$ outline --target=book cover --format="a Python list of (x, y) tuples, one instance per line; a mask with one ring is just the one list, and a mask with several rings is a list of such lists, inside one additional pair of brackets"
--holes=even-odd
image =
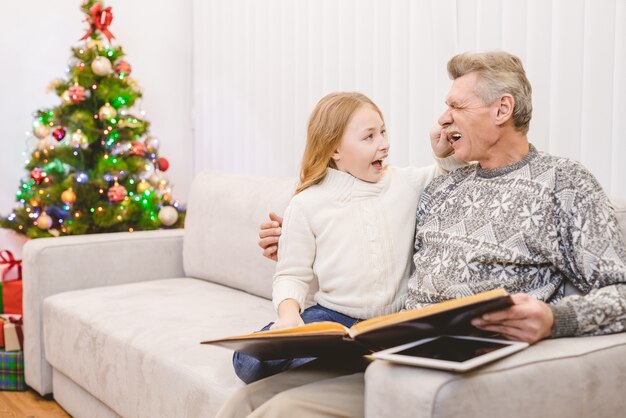
[(335, 322), (322, 322), (307, 324), (299, 327), (274, 331), (272, 330), (205, 341), (201, 343), (215, 345), (246, 353), (262, 360), (302, 357), (353, 356), (367, 354), (420, 339), (445, 334), (468, 335), (478, 330), (471, 325), (470, 320), (487, 312), (502, 309), (512, 305), (512, 301), (505, 289), (497, 289), (470, 296), (451, 300), (435, 304), (419, 309), (403, 311), (362, 321), (349, 328)]

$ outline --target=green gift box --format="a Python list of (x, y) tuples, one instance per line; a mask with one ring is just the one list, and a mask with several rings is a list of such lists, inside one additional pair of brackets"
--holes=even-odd
[(24, 391), (26, 388), (24, 377), (24, 364), (23, 353), (22, 351), (8, 352), (0, 349), (0, 390), (7, 391)]

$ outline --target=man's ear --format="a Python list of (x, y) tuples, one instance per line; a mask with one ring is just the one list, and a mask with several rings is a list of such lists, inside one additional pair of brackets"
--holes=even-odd
[(504, 94), (499, 98), (497, 102), (498, 106), (496, 109), (496, 125), (502, 125), (512, 118), (515, 104), (515, 100), (512, 95), (508, 94)]

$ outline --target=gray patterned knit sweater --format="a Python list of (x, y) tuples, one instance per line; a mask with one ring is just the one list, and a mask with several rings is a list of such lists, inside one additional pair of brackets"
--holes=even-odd
[[(423, 193), (418, 206), (414, 260), (415, 270), (410, 279), (407, 309), (415, 308), (500, 287), (506, 288), (509, 293), (526, 293), (550, 304), (554, 315), (553, 337), (607, 334), (626, 330), (626, 251), (613, 210), (607, 197), (591, 173), (577, 162), (538, 152), (531, 144), (529, 154), (521, 161), (502, 168), (486, 170), (475, 164), (456, 170), (448, 175), (436, 178)], [(582, 295), (565, 296), (565, 283), (569, 280)]]

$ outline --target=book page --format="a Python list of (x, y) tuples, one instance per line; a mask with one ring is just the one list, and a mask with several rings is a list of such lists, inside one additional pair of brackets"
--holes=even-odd
[(285, 336), (308, 335), (332, 334), (339, 335), (347, 335), (349, 330), (344, 326), (338, 323), (332, 322), (317, 322), (303, 325), (299, 327), (277, 330), (271, 330), (258, 332), (236, 336), (228, 337), (227, 340), (237, 340), (277, 336), (275, 337)]

